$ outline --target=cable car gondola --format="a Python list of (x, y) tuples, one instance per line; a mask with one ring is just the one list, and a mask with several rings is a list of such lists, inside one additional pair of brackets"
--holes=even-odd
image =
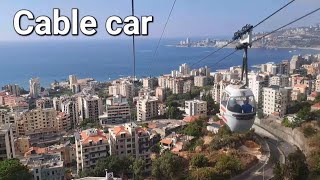
[[(241, 32), (237, 32), (234, 39), (240, 39), (240, 44), (235, 48), (244, 50), (243, 62), (242, 67), (241, 82), (237, 84), (232, 84), (227, 86), (224, 91), (220, 101), (220, 115), (222, 119), (228, 126), (233, 132), (242, 132), (250, 130), (254, 123), (255, 118), (256, 114), (256, 105), (254, 96), (252, 91), (248, 87), (248, 74), (247, 51), (250, 46), (251, 48), (252, 40), (252, 25), (246, 25)], [(242, 84), (243, 80), (246, 83)]]
[(228, 85), (225, 89), (222, 96), (220, 104), (220, 112), (222, 120), (223, 120), (233, 132), (243, 132), (251, 129), (255, 119), (256, 111), (256, 105), (254, 96), (251, 90), (240, 85)]

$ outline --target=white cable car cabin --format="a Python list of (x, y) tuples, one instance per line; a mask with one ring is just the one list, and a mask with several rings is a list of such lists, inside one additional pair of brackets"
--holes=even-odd
[(253, 125), (255, 119), (256, 111), (256, 105), (255, 101), (254, 96), (251, 90), (247, 88), (243, 88), (243, 86), (237, 85), (228, 85), (225, 89), (222, 96), (220, 104), (220, 114), (222, 119), (228, 126), (232, 132), (244, 132), (250, 130)]

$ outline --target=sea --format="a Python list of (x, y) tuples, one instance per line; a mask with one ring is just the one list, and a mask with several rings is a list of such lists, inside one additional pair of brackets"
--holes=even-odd
[[(133, 62), (132, 43), (130, 39), (112, 39), (108, 40), (50, 40), (0, 42), (0, 85), (1, 87), (7, 84), (18, 84), (22, 87), (28, 89), (29, 79), (33, 77), (39, 77), (41, 82), (41, 87), (49, 87), (50, 83), (57, 81), (62, 81), (67, 79), (69, 75), (73, 74), (80, 78), (85, 78), (90, 77), (100, 81), (108, 81), (123, 77), (130, 76), (133, 74)], [(163, 39), (156, 54), (155, 51), (158, 41), (157, 39), (150, 39), (138, 38), (136, 41), (136, 73), (137, 77), (157, 76), (164, 74), (168, 74), (173, 70), (178, 70), (179, 65), (183, 63), (193, 64), (210, 53), (216, 50), (215, 48), (199, 48), (193, 47), (187, 48), (177, 47), (173, 45), (178, 43), (180, 39)], [(249, 65), (254, 65), (269, 62), (279, 62), (283, 60), (290, 60), (293, 55), (318, 54), (320, 51), (315, 50), (297, 49), (250, 49), (248, 55)], [(210, 67), (212, 72), (220, 69), (225, 69), (242, 63), (242, 58), (243, 52), (239, 51), (233, 55), (219, 63), (215, 63), (235, 49), (224, 49), (195, 65), (192, 68), (198, 68), (206, 65)]]

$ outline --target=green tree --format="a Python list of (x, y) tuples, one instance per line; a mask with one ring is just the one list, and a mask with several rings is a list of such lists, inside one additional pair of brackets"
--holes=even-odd
[(32, 180), (33, 178), (33, 176), (29, 171), (28, 167), (22, 165), (18, 159), (8, 159), (10, 160), (6, 160), (0, 161), (0, 180)]
[(285, 179), (294, 180), (304, 180), (308, 179), (309, 173), (308, 165), (307, 165), (305, 156), (300, 149), (298, 149), (294, 152), (289, 154), (283, 170)]
[(274, 178), (272, 179), (277, 180), (282, 180), (284, 179), (283, 170), (283, 166), (279, 163), (281, 162), (277, 162), (274, 167), (273, 170)]
[(92, 119), (85, 119), (80, 123), (80, 127), (84, 129), (93, 128), (95, 128), (102, 129), (102, 128), (101, 124), (97, 121), (93, 121)]
[(303, 128), (303, 132), (305, 137), (307, 138), (311, 137), (317, 133), (317, 130), (312, 127), (311, 125), (307, 125), (307, 126)]
[(299, 118), (303, 120), (308, 121), (312, 119), (310, 111), (312, 109), (308, 106), (304, 107), (300, 110), (298, 111), (297, 116)]
[(203, 129), (205, 125), (204, 121), (201, 119), (199, 119), (197, 120), (186, 125), (186, 126), (183, 131), (184, 134), (192, 136), (199, 137), (203, 134)]
[(215, 167), (214, 167), (218, 174), (219, 174), (225, 177), (226, 178), (230, 178), (237, 174), (242, 170), (242, 166), (240, 161), (237, 157), (229, 155), (221, 155), (218, 159), (217, 163), (216, 163)]
[(160, 153), (161, 148), (159, 143), (158, 143), (154, 145), (153, 145), (150, 150), (151, 150), (151, 152), (158, 154)]
[(172, 106), (168, 107), (167, 111), (166, 115), (167, 113), (167, 118), (172, 119), (182, 119), (183, 117), (183, 112), (176, 107)]
[(282, 125), (286, 127), (290, 127), (291, 129), (292, 125), (288, 118), (286, 116), (286, 119), (285, 117), (281, 123)]
[(262, 110), (258, 110), (257, 113), (258, 119), (263, 119), (264, 117), (263, 111)]
[(190, 162), (192, 166), (198, 168), (205, 167), (207, 166), (209, 161), (207, 157), (205, 155), (201, 154), (195, 154), (197, 155), (193, 156)]
[(170, 152), (164, 152), (161, 156), (153, 161), (152, 166), (152, 176), (160, 180), (169, 180), (178, 179), (180, 176), (184, 168), (185, 167), (183, 158), (182, 158), (177, 155), (173, 154)]
[(131, 166), (130, 167), (130, 168), (132, 171), (134, 175), (134, 179), (140, 180), (143, 179), (143, 175), (142, 177), (146, 164), (145, 166), (145, 161), (143, 159), (139, 158), (132, 158), (131, 161), (133, 162)]
[(117, 175), (121, 175), (121, 176), (129, 172), (129, 167), (130, 167), (132, 163), (131, 159), (130, 159), (126, 157), (121, 158), (118, 156), (108, 156), (108, 157), (100, 159), (98, 161), (94, 169), (87, 169), (82, 172), (82, 177), (89, 176), (97, 177), (101, 177), (105, 176), (105, 171), (107, 168), (108, 172), (112, 172)]
[(212, 179), (216, 180), (220, 179), (217, 174), (217, 173), (214, 168), (210, 167), (206, 167), (202, 168), (198, 168), (192, 171), (191, 173), (191, 177), (193, 177), (190, 179), (199, 180), (214, 180)]

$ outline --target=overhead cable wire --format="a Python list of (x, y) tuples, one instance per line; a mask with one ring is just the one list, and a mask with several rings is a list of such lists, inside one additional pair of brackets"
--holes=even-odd
[[(197, 64), (201, 62), (214, 54), (218, 52), (229, 45), (236, 41), (237, 40), (233, 40), (229, 42), (225, 45), (212, 52), (204, 57), (200, 59), (191, 65), (191, 67), (192, 67)], [(255, 25), (254, 25), (252, 29), (256, 28), (257, 27), (273, 16), (288, 6), (295, 1), (297, 0), (293, 0), (291, 1), (285, 5), (280, 8), (276, 11)]]
[[(133, 93), (135, 93), (135, 86), (136, 70), (136, 51), (135, 40), (135, 36), (133, 33), (132, 38), (132, 48), (133, 64), (133, 83), (132, 81), (133, 85)], [(134, 4), (134, 0), (132, 0), (131, 4), (132, 16), (136, 15), (135, 14)], [(132, 117), (130, 113), (130, 121), (132, 124)]]
[(169, 22), (170, 18), (175, 6), (177, 0), (174, 0), (174, 1), (171, 8), (170, 12), (168, 16), (165, 24), (161, 34), (160, 38), (158, 42), (155, 50), (154, 53), (153, 57), (155, 57), (160, 46), (161, 41), (164, 35), (164, 33)]
[[(320, 8), (318, 8), (314, 10), (294, 20), (274, 30), (252, 41), (252, 43), (256, 42), (280, 30), (294, 23), (311, 15), (315, 13), (320, 10)], [(212, 66), (212, 67), (216, 65), (229, 57), (237, 52), (238, 51), (237, 49), (235, 50), (223, 58), (218, 61), (213, 65)]]

